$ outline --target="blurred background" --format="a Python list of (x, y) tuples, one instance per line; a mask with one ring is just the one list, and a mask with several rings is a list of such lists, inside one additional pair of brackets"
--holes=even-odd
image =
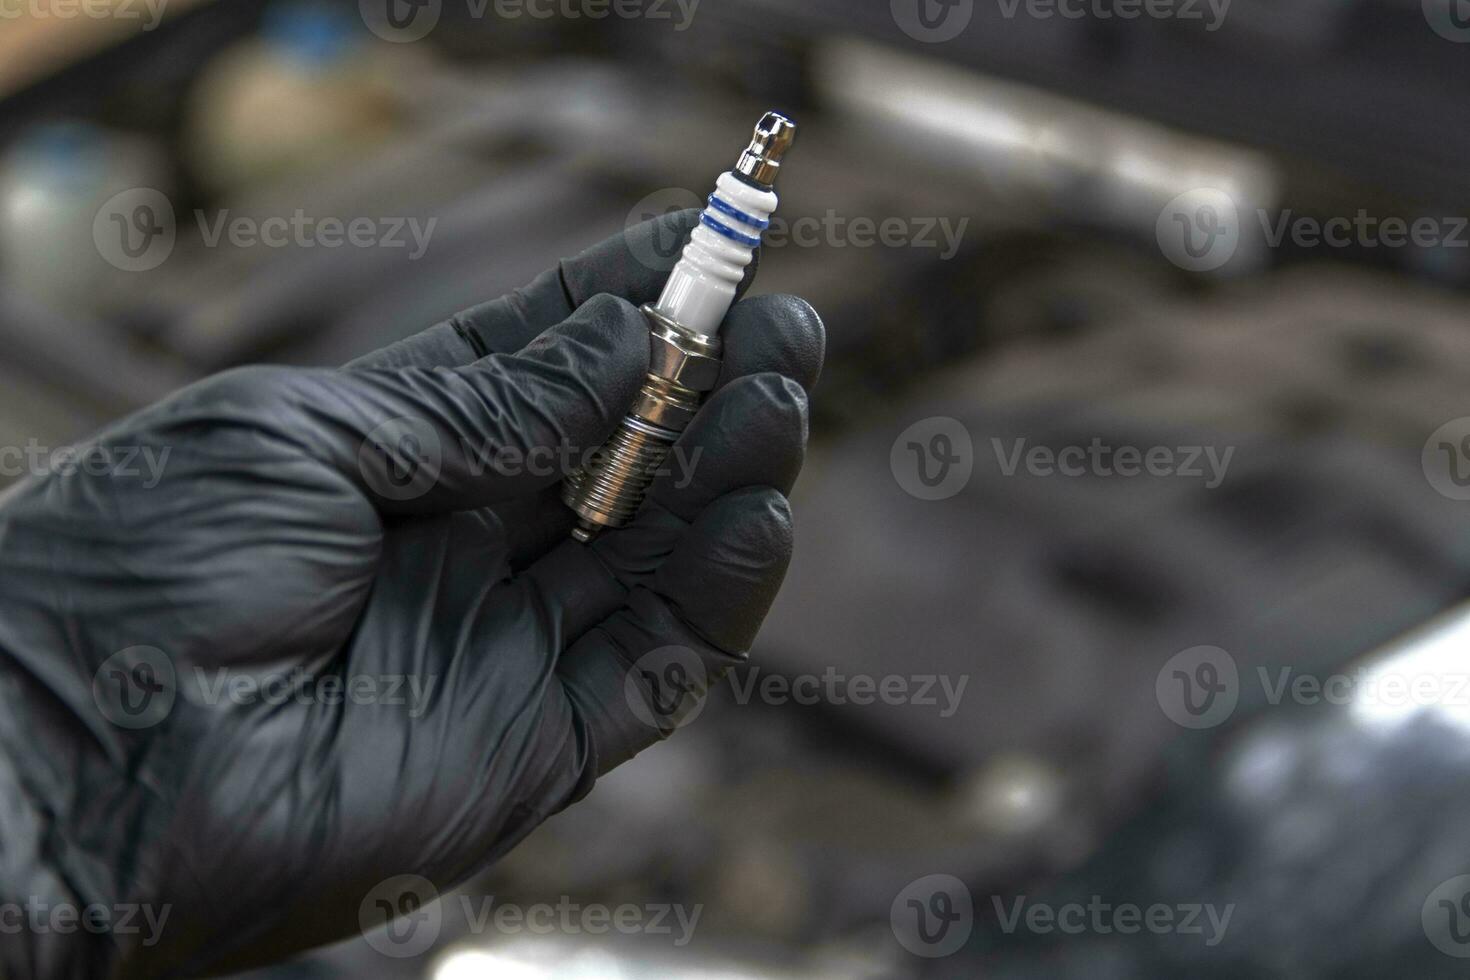
[[(1470, 576), (1470, 124), (1470, 4), (1457, 0), (481, 0), (0, 0), (0, 439), (9, 483), (49, 451), (200, 376), (247, 361), (335, 365), (509, 289), (626, 225), (700, 200), (769, 107), (802, 124), (756, 290), (804, 294), (828, 323), (829, 365), (814, 398), (813, 449), (795, 498), (800, 543), (787, 585), (747, 669), (716, 689), (693, 725), (621, 770), (439, 909), (414, 944), (378, 932), (252, 976), (288, 978), (1018, 978), (1463, 976), (1470, 942), (1470, 619), (1459, 610)], [(484, 912), (572, 907), (552, 928), (515, 927)], [(589, 928), (580, 911), (625, 909), (630, 928)]]

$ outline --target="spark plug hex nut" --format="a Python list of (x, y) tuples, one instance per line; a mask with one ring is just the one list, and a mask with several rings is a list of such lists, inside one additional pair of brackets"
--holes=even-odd
[(643, 311), (650, 321), (650, 374), (696, 392), (707, 392), (715, 388), (722, 366), (717, 338), (699, 338), (683, 330), (665, 318), (650, 306), (644, 306)]

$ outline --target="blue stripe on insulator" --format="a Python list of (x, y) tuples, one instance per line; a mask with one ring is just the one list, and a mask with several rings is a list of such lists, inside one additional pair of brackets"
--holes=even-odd
[(770, 221), (760, 219), (737, 208), (712, 193), (708, 200), (709, 205), (718, 211), (749, 226), (764, 231), (769, 227)]
[(716, 232), (733, 241), (751, 248), (759, 247), (761, 243), (760, 239), (743, 234), (724, 224), (705, 211), (701, 215), (702, 223)]

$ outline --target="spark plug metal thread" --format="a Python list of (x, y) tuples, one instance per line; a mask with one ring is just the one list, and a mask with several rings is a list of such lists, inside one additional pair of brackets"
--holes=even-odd
[(564, 485), (561, 498), (578, 515), (572, 538), (587, 544), (606, 527), (623, 527), (632, 520), (676, 440), (692, 419), (706, 393), (713, 389), (721, 370), (719, 328), (778, 202), (772, 187), (782, 159), (794, 140), (795, 124), (774, 111), (760, 119), (751, 142), (732, 171), (722, 175), (658, 302), (641, 308), (650, 326), (651, 367), (631, 408), (612, 437)]

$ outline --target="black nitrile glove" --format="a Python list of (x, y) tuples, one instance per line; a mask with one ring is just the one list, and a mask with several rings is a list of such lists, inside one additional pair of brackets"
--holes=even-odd
[(444, 892), (485, 867), (607, 772), (673, 729), (679, 701), (644, 664), (669, 665), (671, 682), (708, 683), (744, 657), (781, 582), (793, 542), (787, 501), (806, 443), (806, 394), (822, 362), (823, 325), (804, 301), (774, 295), (739, 302), (726, 320), (723, 382), (690, 428), (635, 524), (585, 547), (566, 540), (572, 517), (556, 496), (562, 464), (603, 443), (629, 405), (648, 363), (648, 329), (636, 305), (655, 298), (665, 276), (634, 259), (639, 241), (688, 233), (694, 211), (640, 226), (562, 264), (523, 289), (339, 370), (248, 367), (206, 379), (82, 443), (77, 464), (24, 482), (0, 498), (0, 908), (97, 906), (91, 924), (135, 910), (134, 929), (34, 928), (0, 912), (0, 977), (175, 977), (237, 970), (354, 933), (376, 885), (398, 874), (420, 875)]

